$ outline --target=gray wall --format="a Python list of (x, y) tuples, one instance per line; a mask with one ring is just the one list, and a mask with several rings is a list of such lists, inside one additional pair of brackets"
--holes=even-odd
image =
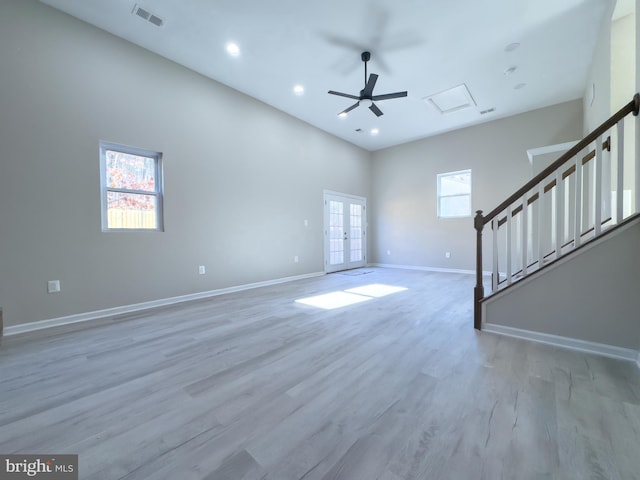
[(594, 32), (597, 37), (597, 41), (588, 75), (583, 98), (584, 110), (584, 121), (582, 138), (611, 116), (611, 20), (616, 0), (607, 0), (608, 7), (599, 32)]
[[(640, 92), (640, 21), (640, 0), (635, 0), (636, 11), (635, 15), (636, 23), (636, 48), (635, 50), (636, 54), (635, 63), (636, 71), (635, 76), (636, 92)], [(640, 205), (640, 192), (636, 192), (635, 199), (636, 199), (635, 203), (637, 210)], [(637, 350), (640, 352), (640, 334), (639, 332), (637, 343)], [(640, 353), (638, 354), (637, 364), (640, 366)], [(640, 164), (640, 159), (636, 158), (636, 165)], [(636, 155), (638, 155), (638, 150), (636, 150)], [(640, 170), (636, 172), (640, 175)], [(636, 139), (637, 143), (640, 139)]]
[[(6, 326), (323, 270), (322, 193), (326, 189), (370, 197), (370, 153), (333, 137), (257, 101), (32, 0), (3, 0), (0, 9), (0, 301)], [(165, 187), (165, 233), (102, 233), (100, 221), (99, 166), (98, 148), (100, 139), (163, 152)], [(60, 279), (63, 292), (53, 295), (46, 294), (46, 281)], [(207, 266), (207, 275), (197, 275), (197, 265)]]
[(485, 321), (492, 324), (572, 338), (636, 350), (640, 336), (640, 323), (637, 318), (640, 307), (640, 297), (637, 292), (640, 281), (640, 258), (637, 254), (637, 247), (640, 243), (640, 223), (636, 223), (633, 227), (575, 255), (557, 268), (551, 267), (539, 275), (523, 281), (523, 285), (517, 285), (508, 293), (486, 301)]
[[(481, 209), (487, 213), (531, 178), (531, 167), (526, 153), (527, 149), (572, 141), (582, 137), (582, 101), (577, 100), (561, 104), (379, 151), (373, 153), (372, 213), (370, 220), (370, 260), (374, 263), (471, 270), (475, 269), (475, 237), (472, 218), (452, 219), (439, 219), (436, 215), (436, 178), (438, 173), (472, 168), (472, 211)], [(444, 258), (447, 251), (452, 252), (449, 259)], [(488, 236), (484, 245), (490, 247)]]

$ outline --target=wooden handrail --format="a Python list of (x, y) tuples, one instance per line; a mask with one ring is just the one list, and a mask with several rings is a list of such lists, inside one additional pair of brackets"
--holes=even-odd
[[(573, 165), (562, 173), (562, 180), (564, 180), (576, 171), (575, 165)], [(555, 178), (543, 187), (543, 192), (547, 193), (555, 187), (557, 183)], [(594, 158), (596, 155), (595, 149), (586, 155), (582, 160), (582, 165), (584, 165)], [(539, 195), (537, 192), (527, 200), (527, 205), (530, 205), (539, 199)], [(521, 204), (512, 210), (512, 217), (514, 217), (523, 210), (523, 205)], [(498, 226), (502, 226), (507, 220), (506, 215), (498, 220)], [(607, 149), (607, 146), (603, 142), (603, 150)]]
[(640, 111), (640, 93), (636, 93), (632, 100), (578, 143), (545, 169), (490, 212), (482, 217), (485, 225), (506, 208), (518, 200), (526, 193), (565, 163), (594, 141), (601, 135), (618, 123), (618, 122), (631, 112), (636, 117)]
[[(562, 180), (564, 180), (576, 171), (575, 165), (573, 165), (562, 173)], [(594, 158), (596, 155), (595, 149), (586, 155), (582, 160), (582, 165), (584, 165)], [(546, 193), (553, 189), (556, 185), (556, 179), (554, 179), (544, 186), (543, 192)], [(537, 192), (527, 199), (527, 206), (532, 204), (539, 199), (539, 193)], [(606, 150), (610, 151), (611, 140), (609, 136), (603, 143), (603, 151)], [(512, 217), (514, 217), (523, 210), (523, 205), (521, 204), (512, 210)], [(506, 215), (498, 220), (498, 226), (502, 226), (507, 220)]]

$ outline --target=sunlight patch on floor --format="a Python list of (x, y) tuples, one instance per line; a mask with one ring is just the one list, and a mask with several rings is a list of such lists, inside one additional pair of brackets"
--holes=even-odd
[(367, 301), (373, 299), (370, 297), (348, 293), (340, 291), (330, 293), (296, 300), (295, 302), (329, 310), (343, 307)]
[(372, 284), (350, 289), (343, 291), (338, 291), (316, 296), (295, 300), (296, 303), (307, 305), (328, 310), (340, 308), (347, 306), (356, 304), (395, 293), (407, 290), (408, 288), (381, 284)]
[(345, 290), (347, 292), (376, 298), (407, 290), (407, 287), (402, 287), (380, 284), (371, 284), (351, 289)]

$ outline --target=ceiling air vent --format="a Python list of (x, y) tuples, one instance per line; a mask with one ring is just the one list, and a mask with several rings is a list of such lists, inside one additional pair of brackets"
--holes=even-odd
[(163, 25), (163, 20), (159, 17), (153, 14), (141, 7), (137, 4), (135, 4), (132, 13), (153, 24), (159, 27)]
[(491, 108), (484, 110), (480, 111), (480, 114), (483, 115), (494, 112), (495, 110), (495, 108)]
[(149, 22), (159, 27), (163, 25), (163, 20), (160, 18), (154, 15), (151, 15), (149, 18)]
[(133, 12), (140, 17), (146, 20), (148, 20), (151, 14), (147, 11), (142, 8), (135, 5), (134, 8)]

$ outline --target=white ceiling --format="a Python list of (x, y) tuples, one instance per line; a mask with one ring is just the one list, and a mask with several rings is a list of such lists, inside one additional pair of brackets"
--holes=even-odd
[[(376, 150), (420, 138), (582, 97), (599, 26), (607, 9), (607, 0), (322, 0), (52, 0), (41, 1), (172, 60), (361, 147)], [(343, 119), (336, 115), (355, 101), (326, 94), (329, 89), (357, 95), (364, 85), (364, 68), (359, 56), (364, 49), (372, 52), (369, 71), (380, 75), (373, 94), (408, 90), (408, 97), (377, 102), (384, 115), (379, 118), (362, 105)], [(445, 115), (423, 98), (465, 83), (477, 105)], [(165, 21), (159, 28), (132, 13), (135, 3)], [(242, 51), (238, 57), (228, 56), (225, 46), (230, 41), (236, 42)], [(293, 86), (304, 85), (304, 95), (294, 95)], [(520, 47), (510, 52), (504, 48), (515, 41)], [(503, 74), (511, 66), (518, 67), (511, 75)], [(481, 115), (480, 111), (495, 108), (493, 113)], [(369, 133), (374, 127), (380, 131), (376, 136)]]

